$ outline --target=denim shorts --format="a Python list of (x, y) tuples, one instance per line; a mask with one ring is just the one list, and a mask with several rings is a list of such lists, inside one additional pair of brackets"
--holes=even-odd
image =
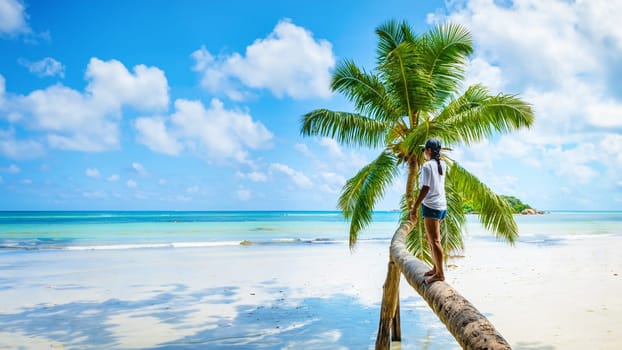
[(439, 220), (443, 220), (447, 214), (447, 210), (439, 210), (430, 208), (422, 204), (422, 217), (427, 218)]

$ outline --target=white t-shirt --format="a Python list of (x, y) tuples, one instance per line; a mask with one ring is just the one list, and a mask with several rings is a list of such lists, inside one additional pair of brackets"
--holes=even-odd
[(425, 198), (423, 199), (422, 204), (429, 208), (439, 210), (447, 210), (447, 205), (445, 187), (446, 164), (442, 160), (440, 161), (442, 169), (443, 175), (439, 175), (437, 161), (433, 159), (430, 160), (425, 162), (420, 170), (419, 177), (420, 187), (427, 186), (429, 187), (429, 191)]

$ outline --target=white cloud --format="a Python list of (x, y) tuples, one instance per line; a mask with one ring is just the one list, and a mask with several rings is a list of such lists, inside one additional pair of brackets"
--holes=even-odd
[(230, 98), (234, 100), (242, 100), (248, 93), (242, 88), (263, 89), (269, 89), (276, 97), (288, 96), (299, 99), (313, 97), (327, 97), (331, 96), (330, 85), (330, 70), (335, 66), (335, 59), (332, 49), (332, 45), (326, 40), (315, 40), (311, 32), (294, 24), (288, 20), (281, 20), (267, 38), (259, 39), (246, 48), (245, 56), (235, 53), (229, 56), (215, 57), (204, 47), (196, 51), (192, 55), (196, 63), (193, 70), (200, 72), (202, 76), (201, 86), (212, 92), (223, 92)]
[(491, 65), (492, 64), (481, 58), (477, 57), (469, 61), (469, 63), (465, 80), (464, 89), (465, 89), (474, 84), (482, 84), (490, 89), (493, 94), (499, 93), (501, 91), (505, 84), (501, 69), (499, 67)]
[(146, 176), (149, 174), (142, 164), (135, 162), (134, 161), (131, 165), (132, 172), (137, 175), (140, 176)]
[(21, 182), (20, 183), (24, 185), (30, 185), (34, 182), (30, 179), (23, 179), (19, 181)]
[(12, 35), (31, 32), (26, 20), (27, 17), (23, 3), (16, 0), (0, 0), (0, 35), (6, 34)]
[(549, 157), (555, 166), (554, 170), (556, 174), (564, 178), (568, 181), (581, 184), (586, 184), (598, 176), (598, 173), (587, 164), (595, 160), (595, 156), (597, 156), (594, 145), (590, 144), (586, 144), (572, 149), (565, 150), (560, 147), (557, 147), (546, 151), (545, 158)]
[(247, 178), (252, 181), (255, 182), (266, 182), (268, 179), (267, 175), (261, 172), (255, 171), (253, 171), (248, 173), (236, 172), (236, 177), (244, 179)]
[(93, 104), (104, 109), (117, 109), (124, 105), (128, 105), (140, 110), (147, 111), (167, 108), (169, 100), (169, 92), (168, 83), (163, 71), (155, 67), (148, 67), (144, 65), (136, 65), (131, 74), (122, 63), (116, 60), (104, 61), (92, 57), (87, 68), (86, 77), (89, 82), (86, 90), (92, 98)]
[[(139, 118), (135, 124), (138, 134), (138, 140), (154, 151), (162, 153), (175, 154), (183, 148), (212, 160), (234, 159), (243, 163), (248, 162), (248, 150), (254, 150), (269, 147), (272, 135), (268, 129), (259, 121), (254, 121), (248, 113), (240, 110), (227, 110), (219, 99), (213, 99), (207, 110), (201, 102), (179, 99), (175, 102), (175, 111), (168, 119), (166, 123), (159, 117), (152, 118), (146, 117)], [(154, 119), (163, 126), (158, 133), (147, 133), (139, 125), (154, 123)]]
[(475, 76), (470, 77), (470, 83), (480, 81), (490, 85), (493, 90), (498, 86), (506, 85), (512, 91), (522, 91), (526, 97), (533, 98), (538, 117), (545, 113), (548, 122), (539, 131), (543, 133), (563, 134), (566, 130), (558, 130), (557, 120), (566, 126), (573, 125), (583, 126), (592, 125), (608, 127), (622, 125), (621, 102), (613, 100), (616, 89), (622, 95), (618, 82), (612, 82), (611, 76), (619, 76), (622, 66), (619, 62), (622, 55), (622, 30), (613, 19), (616, 14), (622, 17), (622, 1), (598, 2), (581, 2), (522, 0), (504, 4), (491, 0), (453, 1), (449, 6), (450, 12), (447, 20), (465, 24), (474, 34), (477, 56), (471, 63)]
[(263, 182), (267, 181), (267, 177), (264, 173), (258, 172), (251, 172), (247, 174), (249, 179), (252, 181), (257, 182)]
[(592, 125), (608, 128), (622, 127), (622, 103), (617, 101), (609, 100), (605, 100), (594, 104), (587, 106), (587, 116)]
[(46, 57), (41, 60), (33, 62), (22, 58), (21, 57), (18, 61), (19, 64), (27, 68), (29, 72), (34, 74), (40, 77), (49, 77), (58, 76), (64, 79), (65, 66), (60, 62), (50, 57)]
[(323, 191), (328, 193), (335, 194), (340, 193), (342, 188), (346, 181), (345, 177), (339, 174), (332, 172), (320, 172), (319, 177), (321, 181), (319, 188)]
[(139, 118), (134, 121), (134, 127), (138, 130), (137, 141), (145, 145), (153, 151), (170, 155), (178, 155), (183, 148), (183, 146), (170, 134), (167, 131), (164, 119), (159, 117), (149, 118), (142, 117), (144, 118)]
[(168, 85), (163, 72), (157, 68), (140, 65), (135, 66), (131, 74), (119, 61), (113, 60), (105, 62), (93, 57), (88, 64), (85, 76), (88, 83), (83, 93), (60, 84), (56, 84), (41, 90), (35, 90), (24, 96), (18, 95), (14, 96), (5, 94), (4, 109), (11, 117), (10, 121), (20, 124), (26, 129), (43, 133), (48, 145), (53, 148), (94, 152), (119, 148), (119, 121), (124, 107), (128, 107), (141, 111), (159, 110), (168, 107)]
[[(532, 129), (492, 139), (485, 149), (475, 144), (462, 164), (477, 173), (496, 171), (496, 180), (489, 176), (488, 181), (497, 181), (495, 187), (516, 188), (518, 181), (498, 173), (503, 170), (496, 165), (513, 158), (527, 166), (556, 175), (559, 187), (576, 194), (586, 183), (592, 183), (603, 194), (616, 186), (622, 166), (617, 166), (622, 159), (595, 140), (606, 140), (614, 144), (622, 124), (622, 88), (617, 78), (622, 74), (622, 27), (617, 23), (622, 16), (622, 1), (570, 1), (558, 0), (544, 1), (530, 0), (504, 1), (484, 0), (456, 1), (447, 2), (448, 13), (430, 15), (431, 22), (451, 22), (465, 24), (473, 34), (476, 56), (471, 60), (467, 76), (468, 84), (480, 82), (490, 87), (493, 92), (519, 93), (520, 97), (533, 105), (536, 118)], [(603, 203), (611, 201), (612, 195), (601, 198)]]
[(590, 72), (598, 68), (598, 62), (593, 52), (585, 48), (592, 47), (589, 38), (581, 32), (588, 30), (583, 23), (583, 5), (560, 1), (547, 1), (527, 0), (515, 1), (509, 7), (492, 0), (477, 0), (473, 1), (454, 1), (449, 5), (452, 12), (449, 16), (449, 21), (466, 24), (474, 34), (480, 53), (492, 61), (503, 62), (503, 70), (511, 75), (511, 80), (528, 81), (546, 85), (551, 81), (559, 82), (579, 72)]
[(136, 188), (138, 184), (137, 183), (137, 182), (131, 179), (126, 182), (126, 186), (129, 188)]
[(284, 164), (278, 163), (272, 163), (270, 166), (270, 170), (282, 173), (287, 175), (294, 184), (301, 188), (311, 188), (312, 184), (311, 180), (305, 175), (301, 172), (295, 170)]
[(312, 152), (311, 152), (306, 144), (300, 143), (298, 143), (294, 145), (294, 149), (306, 156), (312, 158), (313, 156)]
[(343, 153), (339, 144), (333, 139), (325, 137), (324, 137), (317, 140), (318, 144), (319, 144), (327, 148), (330, 154), (337, 157), (342, 157)]
[(100, 176), (99, 170), (96, 168), (87, 168), (85, 171), (85, 175), (88, 177), (99, 178)]
[(0, 184), (4, 183), (3, 182), (3, 179), (1, 175), (0, 177)]
[(14, 131), (12, 130), (5, 131), (0, 129), (0, 155), (13, 159), (27, 159), (40, 157), (45, 153), (43, 147), (39, 142), (32, 140), (16, 140), (14, 136)]
[(107, 178), (107, 181), (111, 182), (115, 182), (119, 180), (120, 179), (119, 175), (115, 174), (112, 175)]
[(164, 179), (160, 179), (158, 182), (159, 185), (164, 185), (168, 182)]

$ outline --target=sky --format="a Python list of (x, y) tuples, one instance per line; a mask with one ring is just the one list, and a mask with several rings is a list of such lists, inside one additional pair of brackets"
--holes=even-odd
[[(390, 19), (405, 20), (420, 34), (446, 21), (465, 25), (473, 35), (475, 51), (469, 60), (464, 88), (481, 82), (494, 93), (515, 94), (533, 105), (536, 117), (533, 127), (450, 151), (452, 157), (498, 193), (515, 196), (540, 210), (622, 210), (622, 57), (622, 1), (517, 0), (429, 1), (274, 1), (171, 1), (157, 0), (61, 1), (0, 0), (0, 210), (335, 210), (341, 187), (357, 170), (374, 159), (380, 151), (345, 147), (328, 138), (300, 136), (300, 117), (318, 107), (353, 112), (352, 104), (328, 87), (336, 63), (348, 58), (370, 72), (375, 68), (376, 27)], [(376, 210), (396, 209), (406, 184), (403, 173), (388, 190)]]

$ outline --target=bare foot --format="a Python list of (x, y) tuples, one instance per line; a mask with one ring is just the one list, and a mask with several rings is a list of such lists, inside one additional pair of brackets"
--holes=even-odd
[(435, 274), (425, 280), (426, 284), (430, 284), (435, 282), (438, 281), (444, 281), (444, 276), (442, 275)]
[(424, 276), (432, 276), (436, 274), (436, 273), (435, 269), (431, 269), (433, 270), (430, 270), (424, 273)]

